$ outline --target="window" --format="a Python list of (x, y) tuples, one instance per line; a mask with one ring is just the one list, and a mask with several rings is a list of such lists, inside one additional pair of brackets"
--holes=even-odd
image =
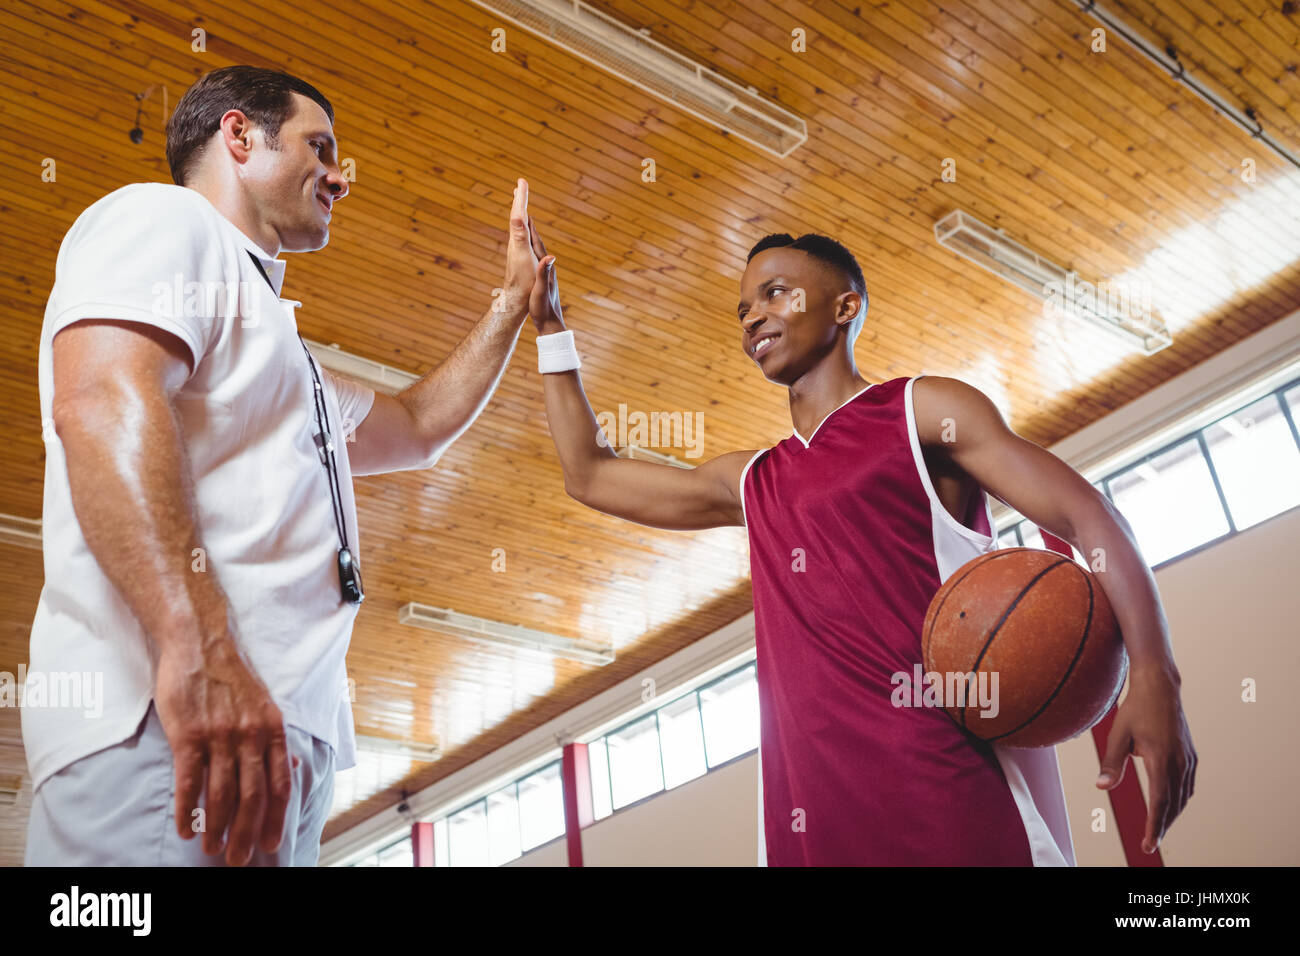
[[(1132, 527), (1145, 560), (1153, 567), (1300, 505), (1300, 382), (1293, 381), (1133, 464), (1091, 483), (1120, 509)], [(1030, 521), (1019, 520), (999, 535), (999, 547), (1010, 547), (1016, 539), (1028, 547), (1043, 547), (1041, 537)], [(1084, 561), (1075, 550), (1075, 560)]]
[(759, 735), (756, 666), (749, 664), (714, 681), (704, 687), (663, 704), (654, 711), (588, 744), (594, 816), (597, 821), (643, 798), (699, 778), (726, 761), (757, 748)]
[(706, 773), (703, 732), (697, 694), (691, 693), (660, 708), (658, 712), (664, 774), (665, 789), (669, 789)]
[(656, 714), (652, 713), (606, 736), (612, 792), (612, 807), (617, 809), (663, 789), (663, 774)]
[(403, 836), (397, 840), (357, 861), (350, 865), (356, 867), (413, 867), (413, 851), (409, 836)]
[(1109, 484), (1114, 501), (1132, 527), (1146, 562), (1154, 565), (1228, 533), (1230, 529), (1198, 437), (1194, 435), (1113, 477)]
[[(1300, 426), (1300, 383), (1283, 392), (1283, 399), (1290, 413), (1291, 423), (1295, 426)], [(1300, 442), (1300, 437), (1296, 437), (1296, 441)]]
[[(757, 748), (759, 735), (756, 667), (752, 662), (711, 682), (699, 691), (684, 694), (587, 745), (595, 820), (604, 819), (620, 808), (703, 776), (711, 769)], [(499, 866), (565, 834), (561, 762), (557, 760), (433, 822), (435, 866)], [(357, 866), (413, 865), (410, 837), (404, 835), (398, 842), (353, 864)]]
[(520, 827), (516, 783), (510, 785), (486, 797), (487, 815), (488, 865), (497, 866), (521, 856), (520, 839)]
[(560, 761), (552, 764), (525, 777), (518, 782), (518, 813), (521, 851), (525, 852), (563, 835), (565, 828)]
[(434, 840), (435, 858), (434, 863), (435, 867), (445, 867), (450, 866), (450, 849), (448, 839), (448, 826), (446, 816), (434, 821)]
[(439, 867), (456, 866), (500, 866), (543, 844), (564, 835), (565, 829), (560, 761), (555, 761), (434, 822), (434, 865)]
[(1279, 394), (1272, 394), (1208, 426), (1204, 432), (1205, 440), (1236, 529), (1245, 529), (1300, 503), (1300, 454), (1283, 410)]
[(1027, 520), (1020, 522), (1019, 529), (1025, 547), (1039, 549), (1046, 549), (1046, 545), (1037, 526)]
[(759, 717), (756, 674), (756, 666), (751, 664), (742, 670), (727, 676), (701, 689), (699, 693), (708, 767), (713, 768), (743, 753), (757, 748), (759, 741)]
[(377, 867), (405, 867), (409, 868), (414, 866), (412, 844), (409, 835), (378, 852)]
[(610, 773), (606, 738), (602, 737), (588, 745), (589, 768), (593, 793), (593, 811), (595, 819), (602, 819), (613, 812)]
[(487, 815), (486, 801), (481, 800), (447, 817), (450, 856), (449, 865), (454, 866), (487, 866), (489, 861)]

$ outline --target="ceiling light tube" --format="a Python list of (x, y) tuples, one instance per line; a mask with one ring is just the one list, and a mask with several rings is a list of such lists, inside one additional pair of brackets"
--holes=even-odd
[(934, 235), (941, 245), (1045, 301), (1059, 297), (1065, 314), (1085, 321), (1116, 336), (1129, 348), (1136, 348), (1149, 355), (1170, 345), (1172, 341), (1165, 322), (1153, 313), (1136, 316), (1127, 314), (1131, 296), (1122, 296), (1125, 308), (1113, 309), (1113, 287), (1107, 288), (1108, 295), (1077, 295), (1075, 289), (1088, 287), (1075, 272), (1057, 264), (1009, 238), (1002, 232), (959, 210), (953, 210), (934, 223)]
[(552, 656), (598, 665), (608, 664), (615, 659), (614, 650), (606, 645), (574, 639), (521, 626), (475, 617), (451, 610), (411, 602), (400, 608), (398, 614), (399, 623), (423, 628), (459, 637), (490, 646), (529, 650)]
[(807, 140), (807, 124), (803, 119), (714, 71), (679, 54), (663, 44), (578, 0), (472, 0), (477, 6), (536, 35), (600, 69), (684, 111), (778, 157), (785, 157)]

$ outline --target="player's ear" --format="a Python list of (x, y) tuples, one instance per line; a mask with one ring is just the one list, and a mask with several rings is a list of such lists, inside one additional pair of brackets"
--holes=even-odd
[(862, 309), (862, 296), (853, 291), (847, 291), (836, 298), (836, 324), (844, 327), (850, 325)]

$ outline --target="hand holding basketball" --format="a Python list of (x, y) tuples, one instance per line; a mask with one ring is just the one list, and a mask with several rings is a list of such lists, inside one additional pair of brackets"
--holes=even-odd
[(1170, 674), (1135, 669), (1130, 677), (1130, 691), (1119, 708), (1109, 734), (1097, 787), (1108, 791), (1119, 785), (1124, 776), (1130, 753), (1145, 760), (1150, 791), (1148, 814), (1142, 847), (1147, 854), (1155, 852), (1171, 823), (1182, 811), (1193, 792), (1197, 760), (1181, 703), (1178, 681)]

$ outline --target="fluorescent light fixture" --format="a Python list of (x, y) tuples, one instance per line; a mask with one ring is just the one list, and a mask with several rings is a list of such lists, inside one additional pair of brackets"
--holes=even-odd
[(746, 88), (674, 52), (667, 46), (578, 0), (472, 0), (476, 5), (548, 41), (579, 58), (684, 111), (780, 158), (788, 155), (808, 138), (806, 122), (791, 112), (760, 97), (753, 88)]
[(355, 738), (357, 751), (385, 756), (400, 757), (419, 762), (432, 762), (441, 758), (441, 751), (437, 743), (418, 743), (357, 734)]
[(17, 804), (22, 788), (22, 776), (18, 774), (7, 774), (0, 777), (0, 806), (11, 806)]
[(934, 225), (935, 236), (940, 244), (1004, 279), (1049, 302), (1056, 300), (1066, 315), (1082, 319), (1117, 336), (1130, 348), (1138, 348), (1148, 356), (1170, 345), (1172, 340), (1165, 323), (1143, 301), (1142, 289), (1130, 288), (1131, 282), (1087, 284), (1076, 273), (1049, 260), (1007, 237), (1004, 233), (958, 209), (942, 217)]
[(29, 519), (7, 514), (0, 514), (0, 543), (20, 546), (40, 551), (42, 547), (42, 522), (38, 519)]
[(604, 665), (616, 659), (613, 649), (605, 645), (570, 638), (517, 625), (507, 624), (464, 614), (448, 609), (438, 608), (411, 602), (398, 610), (399, 623), (457, 636), (474, 642), (491, 646), (537, 651), (552, 656), (593, 664)]
[(616, 449), (616, 453), (619, 457), (632, 460), (643, 460), (690, 470), (693, 466), (675, 456), (661, 453), (641, 446), (630, 445)]
[(342, 350), (337, 344), (326, 345), (305, 339), (305, 343), (320, 365), (345, 377), (361, 383), (378, 392), (395, 395), (416, 381), (418, 376)]

